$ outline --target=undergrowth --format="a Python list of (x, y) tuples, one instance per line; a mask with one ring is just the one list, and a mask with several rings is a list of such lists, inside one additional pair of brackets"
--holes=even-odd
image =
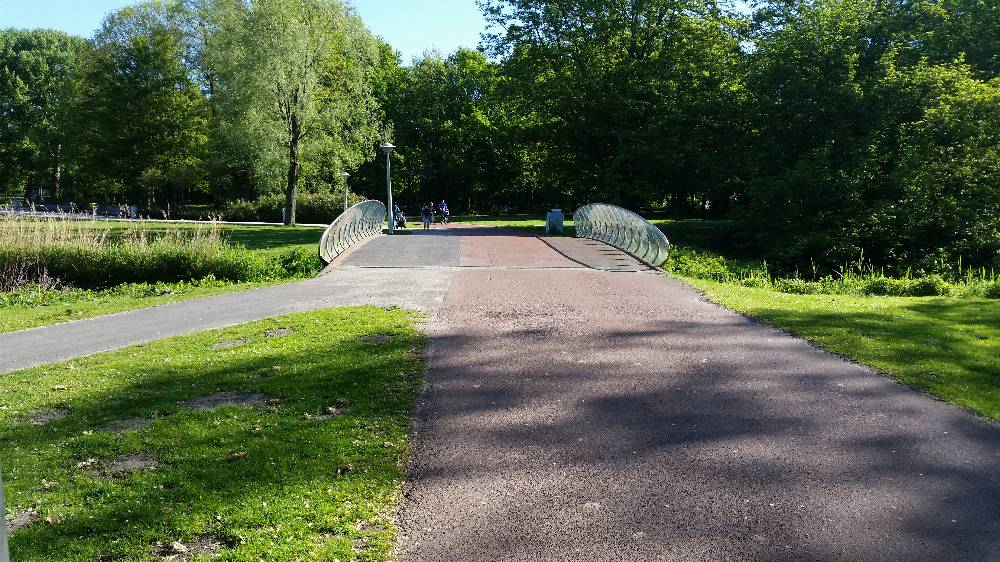
[(770, 289), (788, 294), (836, 294), (866, 296), (902, 296), (906, 297), (935, 296), (978, 297), (1000, 299), (1000, 278), (994, 271), (983, 269), (966, 269), (961, 277), (947, 279), (940, 275), (890, 277), (865, 262), (863, 258), (839, 268), (834, 274), (820, 275), (814, 271), (805, 279), (799, 272), (792, 276), (781, 276), (774, 274), (766, 261), (734, 260), (707, 250), (676, 246), (672, 246), (670, 256), (663, 268), (668, 272), (681, 276), (735, 284), (747, 287)]

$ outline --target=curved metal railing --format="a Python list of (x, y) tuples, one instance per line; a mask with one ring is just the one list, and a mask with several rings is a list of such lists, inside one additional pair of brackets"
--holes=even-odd
[(588, 238), (604, 242), (626, 252), (652, 267), (660, 267), (668, 258), (670, 246), (668, 239), (660, 230), (645, 219), (633, 212), (616, 206), (598, 203), (585, 205), (577, 209), (573, 216), (576, 237)]
[(343, 213), (326, 229), (319, 243), (319, 256), (324, 264), (328, 264), (352, 245), (360, 241), (382, 233), (383, 225), (386, 219), (386, 207), (381, 201), (369, 200), (353, 206)]

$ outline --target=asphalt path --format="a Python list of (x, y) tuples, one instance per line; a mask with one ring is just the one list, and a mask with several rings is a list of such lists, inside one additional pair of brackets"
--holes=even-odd
[(398, 306), (430, 313), (438, 307), (449, 287), (454, 275), (453, 271), (386, 269), (334, 268), (319, 277), (306, 281), (171, 303), (159, 306), (10, 333), (0, 335), (0, 374), (43, 364), (101, 352), (173, 336), (244, 323), (264, 318), (322, 308), (365, 305)]
[[(468, 236), (462, 238), (463, 262), (479, 267), (460, 268), (429, 330), (428, 373), (418, 413), (413, 456), (401, 511), (398, 557), (401, 562), (531, 560), (643, 561), (748, 560), (1000, 560), (1000, 426), (914, 392), (870, 370), (821, 351), (800, 340), (709, 303), (686, 284), (616, 263), (621, 254), (580, 241)], [(604, 259), (605, 271), (571, 266), (587, 260)], [(502, 250), (518, 244), (516, 256)]]
[(490, 229), (457, 228), (372, 239), (335, 263), (325, 276), (301, 283), (203, 299), (0, 336), (0, 372), (159, 338), (312, 308), (358, 304), (397, 305), (427, 311), (430, 342), (425, 387), (417, 410), (413, 453), (399, 515), (398, 559), (402, 562), (510, 560), (1000, 560), (1000, 426), (914, 392), (870, 370), (818, 350), (804, 342), (709, 303), (692, 288), (651, 271), (621, 253), (587, 240), (547, 239)]

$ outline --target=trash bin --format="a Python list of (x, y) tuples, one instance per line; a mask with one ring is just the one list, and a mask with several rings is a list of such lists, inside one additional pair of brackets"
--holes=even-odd
[(546, 222), (546, 234), (550, 234), (554, 232), (562, 235), (564, 231), (563, 222), (564, 224), (564, 215), (561, 209), (552, 209), (547, 213)]

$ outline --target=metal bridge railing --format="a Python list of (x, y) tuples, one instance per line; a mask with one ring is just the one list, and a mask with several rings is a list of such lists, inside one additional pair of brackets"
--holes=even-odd
[(381, 201), (369, 200), (353, 206), (343, 213), (326, 229), (319, 243), (319, 255), (324, 264), (328, 264), (351, 246), (360, 241), (382, 233), (383, 225), (386, 219), (386, 207)]
[(668, 258), (670, 246), (668, 239), (658, 228), (645, 219), (633, 212), (616, 206), (598, 203), (585, 205), (577, 209), (573, 216), (576, 237), (588, 238), (603, 242), (622, 250), (654, 268), (663, 265)]

